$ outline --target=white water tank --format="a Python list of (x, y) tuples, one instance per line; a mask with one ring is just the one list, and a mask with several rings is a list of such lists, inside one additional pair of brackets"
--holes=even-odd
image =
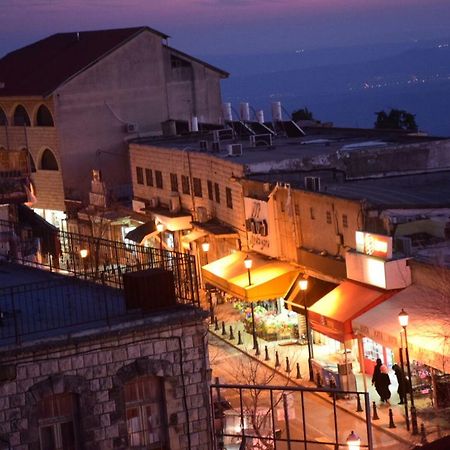
[(256, 111), (256, 118), (258, 123), (263, 124), (264, 122), (264, 112), (263, 110), (260, 110)]
[(231, 103), (227, 102), (224, 102), (222, 106), (222, 110), (225, 122), (226, 121), (232, 121), (232, 112)]
[(281, 102), (279, 101), (275, 102), (272, 102), (272, 118), (273, 122), (277, 122), (282, 121), (282, 111)]
[(247, 102), (243, 102), (241, 103), (240, 104), (240, 120), (246, 122), (248, 122), (250, 119), (250, 114), (249, 103)]
[(193, 116), (191, 119), (191, 132), (197, 132), (199, 131), (198, 124), (198, 118), (197, 116)]

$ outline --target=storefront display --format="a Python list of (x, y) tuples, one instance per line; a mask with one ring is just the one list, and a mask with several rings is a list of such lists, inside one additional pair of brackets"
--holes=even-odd
[[(299, 335), (298, 321), (296, 313), (287, 310), (281, 307), (280, 302), (275, 301), (266, 301), (256, 302), (254, 306), (255, 325), (256, 335), (261, 338), (267, 341), (275, 341), (289, 339), (297, 339)], [(234, 308), (240, 312), (241, 320), (244, 324), (245, 331), (252, 334), (252, 324), (251, 307), (249, 303), (237, 301), (234, 304)]]

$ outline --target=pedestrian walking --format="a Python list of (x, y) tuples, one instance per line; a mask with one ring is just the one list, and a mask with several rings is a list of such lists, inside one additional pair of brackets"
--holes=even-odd
[(373, 384), (376, 388), (377, 381), (379, 380), (380, 370), (382, 363), (381, 359), (379, 358), (377, 358), (375, 367), (374, 368), (372, 379), (372, 386)]
[(398, 388), (397, 390), (400, 400), (399, 404), (403, 404), (406, 402), (407, 384), (408, 383), (404, 373), (401, 368), (398, 364), (394, 364), (392, 367), (396, 376), (398, 383)]
[(389, 387), (390, 383), (390, 379), (388, 373), (388, 369), (385, 365), (381, 365), (380, 370), (380, 374), (378, 379), (378, 383), (375, 386), (377, 391), (380, 396), (381, 402), (390, 405), (389, 401), (391, 394)]

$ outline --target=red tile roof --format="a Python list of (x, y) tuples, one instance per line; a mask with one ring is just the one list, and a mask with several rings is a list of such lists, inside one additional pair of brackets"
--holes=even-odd
[(9, 96), (25, 96), (34, 95), (45, 96), (50, 94), (59, 86), (138, 34), (144, 31), (155, 33), (164, 39), (169, 36), (147, 27), (135, 27), (131, 28), (65, 33), (55, 34), (44, 39), (10, 53), (0, 60), (0, 97)]

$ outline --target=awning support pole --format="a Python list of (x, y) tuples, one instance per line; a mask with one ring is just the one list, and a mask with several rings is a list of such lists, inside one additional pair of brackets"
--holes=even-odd
[(253, 350), (256, 350), (257, 346), (257, 341), (255, 323), (254, 308), (254, 304), (255, 303), (251, 302), (251, 307), (252, 325), (253, 344)]

